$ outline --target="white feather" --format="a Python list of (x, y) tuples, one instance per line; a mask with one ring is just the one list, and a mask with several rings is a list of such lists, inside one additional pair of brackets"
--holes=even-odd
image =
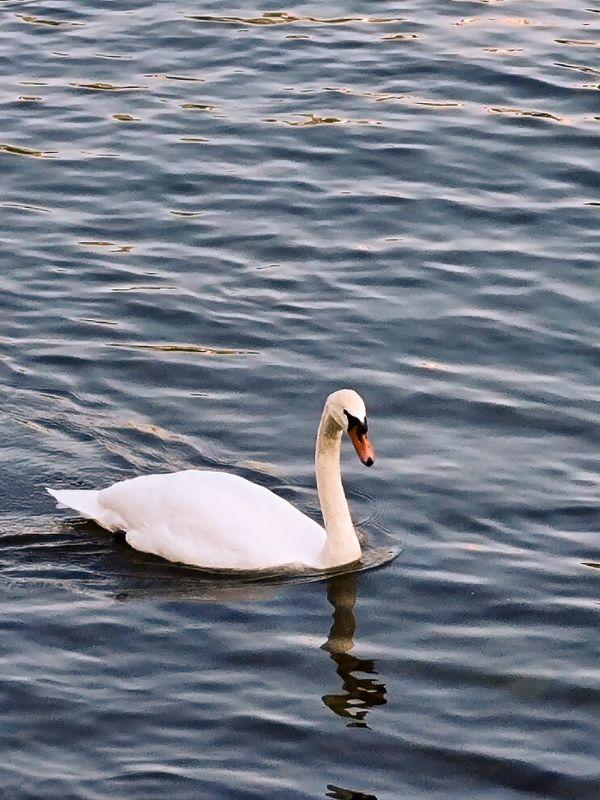
[(69, 507), (111, 531), (123, 530), (130, 545), (138, 550), (160, 556), (168, 560), (207, 568), (255, 570), (294, 565), (323, 569), (352, 562), (360, 558), (361, 551), (344, 494), (340, 474), (340, 450), (342, 433), (347, 423), (346, 412), (361, 420), (365, 420), (365, 406), (359, 395), (351, 390), (340, 390), (327, 398), (318, 434), (316, 454), (317, 482), (326, 529), (302, 513), (288, 502), (264, 487), (232, 474), (193, 470), (144, 476), (122, 481), (101, 490), (47, 490), (61, 505)]
[(149, 475), (122, 481), (100, 491), (66, 490), (48, 490), (61, 505), (66, 505), (111, 531), (121, 529), (125, 531), (127, 542), (134, 548), (172, 561), (208, 567), (251, 570), (298, 563), (317, 568), (326, 537), (324, 529), (285, 500), (264, 487), (232, 474), (188, 470), (175, 473)]

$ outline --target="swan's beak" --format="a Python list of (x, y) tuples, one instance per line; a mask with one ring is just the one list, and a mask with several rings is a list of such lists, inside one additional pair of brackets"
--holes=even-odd
[(375, 450), (366, 433), (360, 433), (357, 427), (353, 427), (348, 432), (360, 461), (366, 466), (371, 467), (375, 461)]

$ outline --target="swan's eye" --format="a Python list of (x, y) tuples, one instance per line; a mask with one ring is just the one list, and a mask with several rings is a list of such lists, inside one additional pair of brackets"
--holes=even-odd
[(349, 411), (344, 410), (344, 414), (345, 414), (348, 420), (348, 433), (353, 432), (357, 434), (359, 439), (366, 435), (368, 430), (368, 426), (366, 416), (364, 421), (359, 420), (358, 418), (348, 412)]

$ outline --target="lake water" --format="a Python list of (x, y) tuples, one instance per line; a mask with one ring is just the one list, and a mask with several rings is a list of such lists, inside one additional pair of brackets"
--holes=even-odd
[[(528, 797), (594, 800), (599, 797), (600, 353), (599, 6), (596, 0), (360, 2), (277, 4), (119, 0), (1, 1), (0, 165), (1, 665), (0, 787), (9, 800), (150, 800), (159, 799), (515, 800)], [(366, 397), (379, 462), (368, 471), (345, 449), (345, 482), (355, 518), (374, 548), (403, 548), (400, 557), (380, 569), (325, 581), (257, 584), (210, 576), (144, 556), (96, 527), (55, 509), (43, 486), (99, 487), (136, 474), (192, 467), (225, 469), (259, 481), (318, 518), (312, 459), (316, 427), (326, 393), (347, 385)]]

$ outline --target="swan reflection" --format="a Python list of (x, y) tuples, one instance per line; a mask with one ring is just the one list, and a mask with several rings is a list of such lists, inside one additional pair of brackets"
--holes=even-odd
[(356, 602), (356, 589), (357, 575), (352, 573), (333, 578), (328, 581), (327, 596), (333, 608), (333, 621), (327, 641), (322, 645), (336, 665), (336, 671), (342, 681), (342, 691), (337, 694), (327, 694), (322, 697), (324, 704), (339, 716), (348, 720), (347, 727), (368, 727), (366, 720), (369, 710), (376, 706), (385, 705), (387, 689), (384, 683), (377, 679), (378, 674), (373, 660), (361, 658), (352, 654), (356, 625), (354, 610)]
[[(321, 696), (323, 703), (338, 716), (347, 720), (347, 726), (368, 728), (367, 715), (372, 708), (386, 704), (387, 687), (380, 679), (373, 659), (362, 658), (352, 653), (355, 643), (356, 622), (354, 612), (357, 596), (357, 573), (350, 573), (329, 578), (327, 582), (327, 597), (333, 608), (333, 619), (328, 638), (321, 647), (335, 664), (335, 670), (341, 681), (341, 691)], [(256, 583), (235, 579), (201, 577), (190, 570), (181, 570), (176, 579), (171, 570), (167, 571), (162, 564), (157, 564), (149, 582), (132, 580), (133, 575), (129, 577), (127, 590), (114, 593), (115, 599), (122, 601), (163, 598), (178, 599), (209, 603), (252, 602), (269, 600), (276, 596), (285, 583)], [(144, 577), (148, 578), (149, 570), (145, 570)]]

